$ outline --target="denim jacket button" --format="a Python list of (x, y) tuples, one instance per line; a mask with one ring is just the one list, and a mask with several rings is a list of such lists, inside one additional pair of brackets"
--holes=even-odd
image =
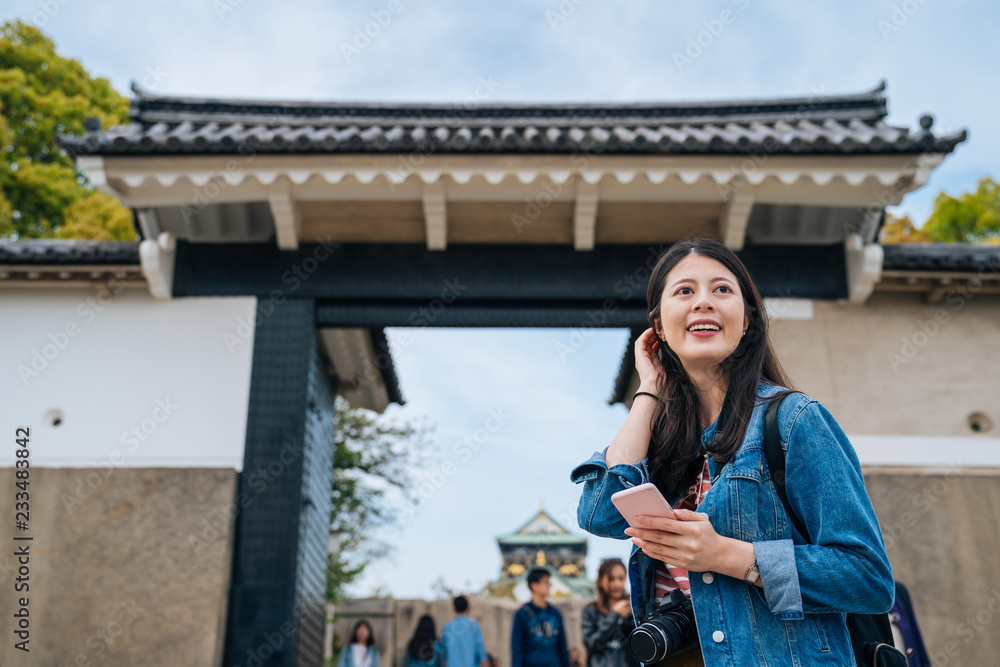
[(712, 639), (717, 643), (721, 643), (725, 637), (722, 631), (716, 630), (712, 635)]
[(714, 580), (714, 577), (712, 573), (708, 572), (707, 572), (702, 575), (702, 579), (705, 584), (712, 584)]

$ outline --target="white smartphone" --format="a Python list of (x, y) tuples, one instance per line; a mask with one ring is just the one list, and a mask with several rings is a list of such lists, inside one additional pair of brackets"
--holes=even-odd
[(660, 517), (672, 519), (676, 518), (672, 509), (655, 485), (651, 483), (646, 483), (615, 493), (610, 497), (613, 503), (630, 525), (634, 525), (634, 517), (639, 515)]

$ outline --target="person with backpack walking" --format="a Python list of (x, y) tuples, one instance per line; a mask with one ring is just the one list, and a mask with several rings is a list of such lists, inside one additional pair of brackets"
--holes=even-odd
[[(792, 389), (771, 346), (764, 303), (745, 266), (731, 249), (714, 239), (678, 242), (662, 255), (651, 271), (647, 293), (648, 328), (635, 341), (635, 365), (640, 382), (626, 421), (610, 445), (573, 469), (570, 480), (584, 484), (577, 514), (581, 528), (596, 535), (633, 541), (628, 570), (636, 642), (660, 665), (833, 665), (848, 667), (859, 664), (848, 625), (849, 615), (885, 615), (894, 601), (894, 580), (876, 515), (866, 491), (857, 454), (831, 413), (815, 399)], [(651, 482), (674, 511), (674, 517), (638, 516), (631, 527), (612, 502), (613, 493)], [(764, 451), (765, 413), (772, 402), (778, 407), (771, 414), (785, 471), (775, 479)], [(661, 628), (678, 632), (664, 641)], [(688, 650), (671, 654), (664, 646)], [(808, 536), (794, 527), (798, 520)], [(778, 494), (787, 494), (787, 507)]]

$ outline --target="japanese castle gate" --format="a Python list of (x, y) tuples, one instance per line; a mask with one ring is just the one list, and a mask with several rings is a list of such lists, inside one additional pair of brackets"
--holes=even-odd
[[(262, 664), (307, 666), (321, 664), (334, 394), (343, 394), (355, 405), (378, 410), (403, 401), (383, 329), (388, 326), (504, 327), (626, 327), (637, 333), (647, 327), (644, 302), (649, 269), (666, 246), (692, 235), (715, 235), (739, 253), (763, 294), (796, 310), (803, 301), (862, 305), (878, 285), (926, 292), (925, 283), (893, 276), (890, 255), (875, 241), (885, 208), (920, 186), (966, 134), (935, 135), (928, 115), (915, 131), (888, 125), (884, 85), (853, 95), (697, 103), (444, 105), (259, 101), (157, 96), (135, 88), (131, 125), (106, 129), (90, 124), (88, 135), (60, 140), (92, 183), (136, 211), (141, 273), (153, 298), (164, 301), (200, 297), (255, 297), (255, 322), (235, 323), (225, 335), (230, 348), (252, 343), (249, 401), (237, 493), (253, 497), (231, 522), (232, 562), (222, 664), (244, 664), (280, 628), (289, 638)], [(55, 260), (61, 281), (92, 280), (110, 244), (98, 244), (89, 260)], [(38, 260), (6, 261), (5, 278), (46, 279)], [(624, 400), (634, 379), (629, 345), (611, 400)], [(283, 472), (262, 485), (260, 474), (281, 460)]]

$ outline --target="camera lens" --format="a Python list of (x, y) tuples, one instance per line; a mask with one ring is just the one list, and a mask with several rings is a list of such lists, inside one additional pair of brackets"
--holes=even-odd
[(629, 636), (629, 647), (633, 655), (641, 662), (648, 665), (688, 649), (696, 643), (696, 630), (691, 602), (678, 591), (674, 591), (667, 601), (650, 616), (648, 620), (637, 627)]
[(641, 627), (636, 629), (630, 636), (630, 648), (634, 656), (641, 662), (647, 664), (658, 662), (664, 658), (668, 651), (668, 638), (661, 627), (651, 624), (645, 624)]

